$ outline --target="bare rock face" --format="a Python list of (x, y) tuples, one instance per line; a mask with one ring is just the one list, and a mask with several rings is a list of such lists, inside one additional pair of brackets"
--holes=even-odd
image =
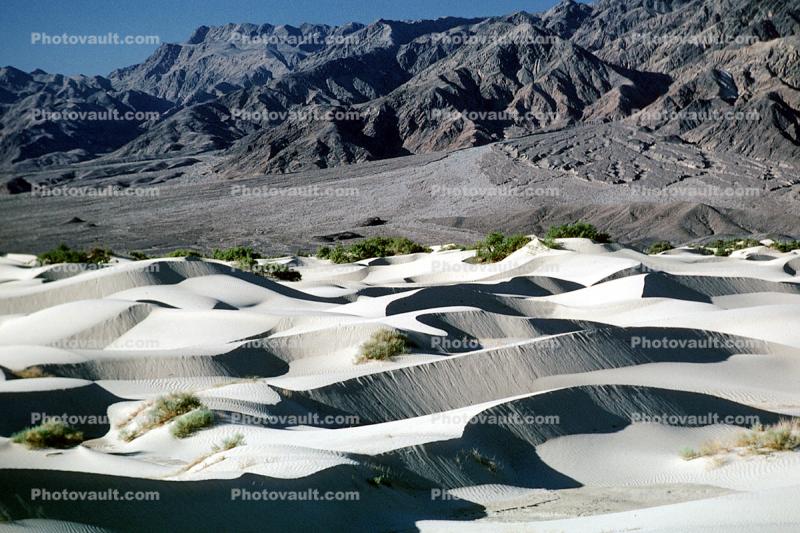
[[(473, 19), (450, 18), (408, 22), (380, 20), (371, 24), (281, 26), (245, 24), (198, 28), (184, 44), (163, 44), (146, 62), (112, 72), (107, 78), (26, 73), (12, 68), (0, 69), (0, 165), (6, 169), (45, 168), (104, 157), (125, 161), (213, 154), (216, 162), (210, 169), (216, 174), (288, 173), (475, 146), (551, 130), (620, 120), (665, 138), (676, 138), (711, 151), (743, 154), (760, 160), (800, 160), (800, 53), (798, 41), (800, 10), (795, 3), (778, 0), (601, 0), (592, 5), (565, 0), (544, 13)], [(30, 110), (125, 113), (156, 112), (148, 118), (124, 121), (87, 120), (79, 112), (54, 121), (32, 118)]]
[(38, 71), (29, 74), (10, 67), (0, 69), (0, 117), (3, 133), (0, 139), (0, 160), (8, 164), (22, 162), (35, 166), (43, 166), (92, 158), (115, 149), (134, 139), (144, 131), (146, 119), (158, 117), (173, 105), (168, 102), (140, 91), (128, 90), (116, 90), (108, 79), (98, 76), (90, 77), (82, 76), (70, 77)]
[(0, 185), (0, 194), (19, 194), (29, 192), (32, 190), (32, 185), (28, 181), (21, 177), (15, 177)]
[[(324, 48), (327, 42), (347, 33), (348, 29), (336, 29), (323, 25), (305, 24), (299, 27), (246, 24), (229, 24), (218, 27), (201, 26), (184, 44), (163, 44), (144, 63), (111, 72), (109, 78), (117, 87), (136, 88), (182, 105), (209, 101), (242, 88), (262, 85), (271, 80), (282, 77), (296, 69), (303, 60)], [(349, 30), (355, 30), (358, 26), (351, 26)]]

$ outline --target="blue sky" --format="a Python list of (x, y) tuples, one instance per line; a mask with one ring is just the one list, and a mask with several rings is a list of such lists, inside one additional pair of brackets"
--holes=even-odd
[(140, 62), (150, 55), (157, 45), (46, 45), (31, 43), (31, 33), (51, 35), (104, 35), (112, 31), (122, 35), (157, 35), (161, 42), (182, 42), (200, 25), (218, 25), (230, 22), (244, 22), (298, 25), (303, 22), (338, 24), (351, 21), (370, 22), (379, 19), (406, 19), (433, 18), (449, 15), (466, 17), (504, 14), (520, 11), (537, 12), (556, 4), (557, 0), (262, 0), (134, 0), (116, 2), (111, 0), (1, 0), (0, 5), (0, 67), (9, 65), (28, 71), (38, 68), (54, 73), (73, 74), (107, 74), (114, 69)]

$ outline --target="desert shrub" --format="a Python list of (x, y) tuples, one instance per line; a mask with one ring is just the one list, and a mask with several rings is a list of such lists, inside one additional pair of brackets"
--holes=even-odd
[(132, 251), (130, 252), (129, 253), (130, 257), (136, 260), (146, 260), (150, 258), (144, 253), (139, 251)]
[(729, 256), (734, 251), (752, 247), (759, 246), (760, 242), (753, 239), (735, 239), (723, 240), (719, 239), (709, 243), (705, 247), (713, 250), (715, 256)]
[(691, 460), (701, 456), (700, 454), (692, 448), (686, 447), (681, 450), (680, 453), (681, 457), (685, 460)]
[(62, 243), (57, 247), (41, 254), (36, 257), (40, 265), (46, 265), (64, 263), (93, 263), (98, 264), (107, 263), (111, 258), (112, 251), (100, 248), (94, 248), (87, 252), (79, 250), (72, 250), (67, 245)]
[(21, 431), (11, 436), (12, 441), (26, 446), (31, 449), (55, 448), (62, 449), (70, 448), (78, 445), (85, 440), (82, 432), (74, 429), (59, 421), (46, 421), (38, 426)]
[(794, 250), (800, 249), (800, 241), (793, 240), (795, 241), (775, 242), (770, 246), (774, 249), (784, 253), (790, 252)]
[(580, 221), (576, 223), (550, 227), (545, 237), (552, 239), (561, 238), (583, 238), (590, 239), (599, 243), (607, 243), (611, 242), (610, 237), (607, 233), (598, 232), (597, 228), (591, 224)]
[(178, 438), (185, 438), (190, 436), (200, 430), (211, 426), (214, 420), (214, 416), (212, 411), (206, 408), (199, 408), (176, 418), (172, 426), (171, 431), (172, 435)]
[(30, 366), (18, 371), (13, 371), (12, 374), (16, 377), (22, 379), (31, 379), (47, 377), (54, 377), (40, 366)]
[(176, 258), (185, 257), (183, 258), (190, 257), (195, 257), (199, 258), (203, 255), (196, 251), (188, 249), (178, 249), (173, 251), (166, 255), (166, 257)]
[(732, 443), (726, 443), (718, 441), (710, 441), (703, 444), (698, 452), (684, 450), (680, 453), (684, 459), (691, 460), (700, 457), (711, 457), (724, 452), (728, 452), (735, 448), (739, 448), (747, 452), (761, 454), (779, 451), (789, 451), (800, 448), (800, 419), (793, 419), (789, 420), (782, 420), (775, 424), (767, 426), (759, 424), (753, 425), (749, 431), (738, 435)]
[(514, 235), (506, 236), (498, 232), (493, 232), (487, 236), (484, 240), (480, 241), (475, 244), (476, 254), (476, 260), (485, 263), (492, 263), (500, 261), (530, 242), (530, 238), (523, 235)]
[(416, 253), (427, 252), (431, 250), (404, 237), (373, 237), (348, 246), (338, 245), (332, 249), (324, 247), (317, 251), (317, 256), (324, 259), (328, 259), (337, 264), (348, 263), (376, 257), (384, 257)]
[(372, 467), (375, 472), (375, 474), (366, 481), (374, 487), (380, 487), (384, 486), (391, 487), (396, 477), (391, 469), (382, 465)]
[(176, 393), (160, 397), (148, 404), (135, 415), (128, 420), (126, 424), (131, 422), (140, 413), (144, 414), (145, 420), (134, 430), (123, 429), (120, 433), (120, 437), (126, 441), (131, 441), (137, 438), (153, 428), (158, 427), (168, 422), (173, 419), (198, 409), (204, 409), (205, 407), (196, 395), (188, 393)]
[(392, 357), (403, 354), (408, 352), (409, 346), (409, 341), (406, 335), (396, 330), (381, 329), (374, 333), (369, 340), (362, 344), (358, 361), (363, 362), (369, 360), (386, 360)]
[(651, 255), (655, 255), (665, 251), (670, 250), (674, 248), (670, 242), (666, 241), (658, 241), (650, 246), (647, 251), (647, 254)]
[(193, 410), (203, 407), (202, 403), (196, 395), (188, 393), (176, 393), (160, 397), (156, 399), (149, 413), (149, 419), (156, 425), (160, 425), (176, 417), (187, 413)]
[(498, 466), (496, 461), (480, 453), (479, 449), (472, 449), (469, 454), (472, 459), (479, 464), (485, 467), (493, 473), (497, 473)]
[(212, 255), (213, 259), (231, 262), (238, 262), (255, 263), (255, 259), (260, 259), (262, 256), (251, 248), (238, 246), (222, 250), (220, 249), (214, 249)]
[(337, 264), (342, 264), (350, 262), (355, 260), (350, 257), (346, 248), (342, 245), (338, 245), (332, 249), (328, 255), (328, 259)]
[(544, 237), (546, 238), (543, 238), (539, 239), (540, 243), (544, 246), (551, 249), (557, 249), (555, 250), (561, 249), (561, 244), (556, 241), (552, 238)]
[(245, 438), (241, 433), (237, 433), (230, 437), (225, 438), (220, 444), (216, 444), (212, 445), (212, 452), (217, 453), (229, 450), (245, 444)]

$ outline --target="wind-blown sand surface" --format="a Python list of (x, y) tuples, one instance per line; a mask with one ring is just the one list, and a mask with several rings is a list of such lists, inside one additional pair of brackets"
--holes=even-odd
[[(498, 264), (468, 264), (473, 251), (445, 250), (338, 265), (308, 257), (280, 259), (303, 274), (300, 283), (278, 283), (211, 260), (163, 259), (117, 263), (101, 269), (35, 267), (31, 255), (0, 256), (0, 514), (8, 530), (91, 531), (107, 530), (444, 531), (787, 531), (800, 522), (800, 454), (790, 451), (682, 459), (680, 449), (733, 438), (756, 419), (765, 424), (800, 415), (800, 256), (757, 247), (724, 258), (697, 255), (687, 249), (654, 256), (579, 239), (561, 239), (562, 250), (549, 250), (535, 240)], [(121, 437), (153, 399), (174, 392), (193, 392), (215, 413), (214, 425), (182, 440), (171, 435), (172, 421), (128, 442)], [(90, 439), (71, 450), (30, 450), (8, 438), (40, 416), (66, 416)], [(356, 362), (362, 344), (380, 329), (401, 329), (413, 343), (410, 352), (387, 361)], [(38, 491), (157, 491), (158, 501), (67, 501), (32, 496)], [(241, 491), (269, 491), (270, 500), (242, 501)], [(243, 444), (220, 452), (212, 447), (239, 434)]]

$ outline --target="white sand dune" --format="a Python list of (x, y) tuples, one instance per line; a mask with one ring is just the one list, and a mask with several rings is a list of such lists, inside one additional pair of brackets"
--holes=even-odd
[[(800, 413), (800, 257), (757, 246), (726, 258), (703, 256), (683, 250), (651, 257), (616, 245), (599, 245), (583, 239), (563, 239), (561, 250), (550, 250), (535, 240), (497, 264), (471, 264), (472, 251), (446, 250), (337, 265), (313, 258), (281, 258), (304, 276), (299, 283), (278, 282), (239, 271), (219, 261), (168, 259), (116, 263), (100, 269), (35, 267), (31, 255), (0, 256), (0, 516), (13, 521), (0, 529), (58, 531), (143, 530), (249, 530), (255, 522), (270, 530), (387, 531), (590, 531), (634, 529), (648, 531), (787, 531), (800, 520), (800, 456), (794, 451), (748, 454), (732, 452), (686, 461), (680, 449), (701, 447), (710, 440), (732, 441), (755, 420), (768, 425)], [(192, 393), (214, 413), (214, 424), (181, 440), (173, 435), (175, 420), (148, 428), (147, 416), (157, 398), (174, 393)], [(8, 437), (46, 417), (63, 417), (88, 438), (82, 445), (66, 450), (31, 450)], [(159, 501), (108, 501), (101, 503), (31, 500), (34, 488), (77, 491), (158, 491)], [(378, 330), (399, 329), (409, 337), (410, 352), (385, 361), (358, 362), (360, 349)], [(280, 494), (350, 491), (358, 497), (350, 501), (236, 501), (231, 492), (245, 489)]]

